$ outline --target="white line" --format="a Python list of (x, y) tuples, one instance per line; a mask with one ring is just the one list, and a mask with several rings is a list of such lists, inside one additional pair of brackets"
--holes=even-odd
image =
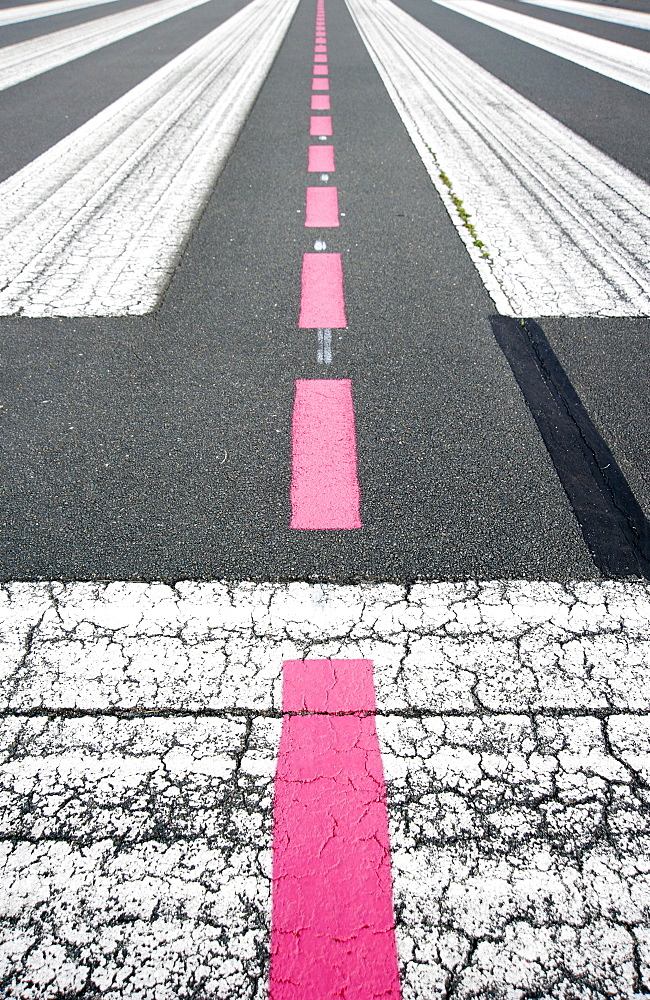
[(0, 9), (0, 27), (16, 23), (52, 16), (63, 13), (80, 10), (109, 3), (116, 2), (116, 0), (86, 0), (82, 3), (77, 0), (46, 0), (46, 2), (25, 5)]
[(4, 278), (0, 292), (0, 315), (64, 316), (144, 314), (154, 308), (172, 272), (180, 252), (237, 137), (289, 25), (298, 0), (256, 0), (59, 143), (0, 185), (0, 271)]
[(0, 90), (6, 89), (99, 49), (205, 3), (210, 0), (158, 0), (144, 5), (22, 42), (0, 48)]
[(643, 582), (571, 582), (485, 581), (418, 583), (409, 588), (392, 584), (326, 585), (301, 583), (269, 584), (186, 581), (173, 587), (157, 583), (17, 583), (0, 585), (0, 711), (12, 712), (73, 710), (276, 711), (282, 708), (281, 675), (283, 659), (366, 658), (374, 661), (378, 706), (381, 711), (460, 712), (650, 711), (650, 584)]
[(646, 93), (650, 93), (650, 53), (634, 48), (492, 5), (481, 0), (433, 0), (438, 4), (579, 65)]
[[(504, 314), (524, 316), (630, 316), (650, 314), (650, 186), (459, 52), (388, 0), (348, 0), (349, 6), (384, 83), (497, 308)], [(475, 226), (475, 237), (463, 224), (441, 173), (446, 176)]]
[(615, 24), (632, 27), (644, 30), (650, 30), (650, 13), (612, 7), (599, 4), (584, 2), (580, 0), (521, 0), (521, 2), (582, 16)]
[(331, 329), (327, 328), (318, 328), (318, 335), (317, 364), (330, 364), (332, 360)]

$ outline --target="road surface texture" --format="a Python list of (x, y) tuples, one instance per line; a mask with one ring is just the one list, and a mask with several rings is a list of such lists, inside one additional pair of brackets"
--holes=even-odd
[(631, 1000), (650, 995), (650, 5), (642, 0), (48, 0), (19, 5), (0, 5), (0, 410), (3, 428), (0, 564), (0, 996), (16, 1000), (306, 1000)]

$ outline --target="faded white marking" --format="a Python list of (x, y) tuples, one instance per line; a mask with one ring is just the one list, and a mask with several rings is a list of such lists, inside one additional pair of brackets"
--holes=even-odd
[(30, 4), (0, 9), (0, 26), (23, 22), (24, 21), (43, 18), (63, 13), (85, 9), (114, 2), (116, 0), (86, 0), (82, 3), (77, 0), (46, 0), (46, 2)]
[[(650, 314), (650, 186), (452, 47), (388, 0), (348, 0), (348, 5), (386, 87), (498, 310), (503, 314), (530, 316), (633, 316)], [(459, 216), (443, 173), (476, 227), (473, 235)]]
[(207, 2), (209, 0), (158, 0), (146, 4), (72, 27), (0, 48), (0, 90), (6, 89), (131, 35)]
[(332, 361), (332, 336), (331, 329), (325, 328), (317, 330), (318, 338), (317, 363), (322, 364), (330, 364)]
[(326, 250), (327, 246), (326, 242), (322, 240), (316, 240), (314, 244), (314, 248), (315, 250), (320, 251)]
[(586, 2), (582, 0), (522, 0), (520, 1), (535, 6), (552, 9), (612, 23), (646, 30), (650, 30), (650, 13)]
[(0, 313), (39, 316), (68, 316), (145, 314), (155, 307), (171, 275), (180, 252), (243, 125), (289, 25), (298, 0), (254, 0), (250, 4), (0, 186), (0, 267), (5, 281), (0, 293)]
[(645, 51), (572, 29), (478, 0), (432, 0), (440, 5), (581, 66), (646, 93), (650, 93), (650, 53)]

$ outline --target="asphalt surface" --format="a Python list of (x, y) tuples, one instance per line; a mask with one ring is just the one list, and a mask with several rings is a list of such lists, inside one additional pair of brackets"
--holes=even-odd
[[(492, 578), (587, 579), (599, 576), (541, 436), (489, 324), (494, 309), (342, 3), (327, 9), (341, 228), (324, 232), (304, 228), (313, 9), (302, 2), (261, 93), (157, 311), (148, 317), (91, 320), (1, 318), (5, 466), (0, 515), (3, 531), (0, 577), (5, 580), (185, 579), (324, 580), (333, 581)], [(422, 0), (401, 0), (405, 10), (641, 177), (649, 179), (649, 97)], [(242, 6), (215, 1), (0, 94), (3, 131), (15, 137), (2, 163), (7, 176)], [(322, 377), (353, 379), (364, 528), (349, 533), (289, 530), (290, 424), (295, 380)], [(648, 320), (555, 321), (541, 324), (647, 513), (650, 462), (642, 441), (647, 398)], [(316, 333), (297, 329), (301, 257), (319, 237), (343, 256), (349, 330), (334, 332), (334, 362), (327, 370), (316, 364)], [(626, 38), (647, 45), (646, 33), (626, 28)], [(620, 29), (602, 23), (597, 30), (621, 41)]]

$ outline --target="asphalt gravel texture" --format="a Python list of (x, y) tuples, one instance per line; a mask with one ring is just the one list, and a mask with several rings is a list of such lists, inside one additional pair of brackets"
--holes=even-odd
[[(0, 579), (131, 580), (229, 579), (346, 581), (483, 578), (590, 579), (598, 575), (543, 441), (489, 325), (495, 309), (395, 110), (343, 3), (328, 4), (329, 60), (341, 227), (330, 231), (304, 227), (305, 186), (322, 183), (306, 171), (309, 128), (314, 6), (300, 4), (274, 65), (158, 308), (151, 316), (108, 319), (0, 318), (4, 441)], [(647, 180), (648, 97), (514, 40), (470, 21), (425, 0), (401, 0), (403, 8)], [(2, 168), (10, 174), (242, 6), (214, 2), (0, 94), (17, 142)], [(292, 408), (295, 378), (352, 378), (364, 528), (352, 532), (289, 530)], [(546, 321), (541, 323), (622, 467), (634, 466), (629, 482), (647, 483), (650, 463), (634, 432), (647, 408), (648, 320)], [(317, 332), (297, 329), (301, 259), (318, 238), (342, 255), (349, 329), (333, 332), (333, 364), (316, 364)], [(627, 330), (634, 330), (638, 377), (629, 375), (629, 353), (607, 347), (624, 344)], [(604, 390), (613, 371), (625, 393), (612, 404)], [(627, 118), (612, 112), (630, 103)]]

